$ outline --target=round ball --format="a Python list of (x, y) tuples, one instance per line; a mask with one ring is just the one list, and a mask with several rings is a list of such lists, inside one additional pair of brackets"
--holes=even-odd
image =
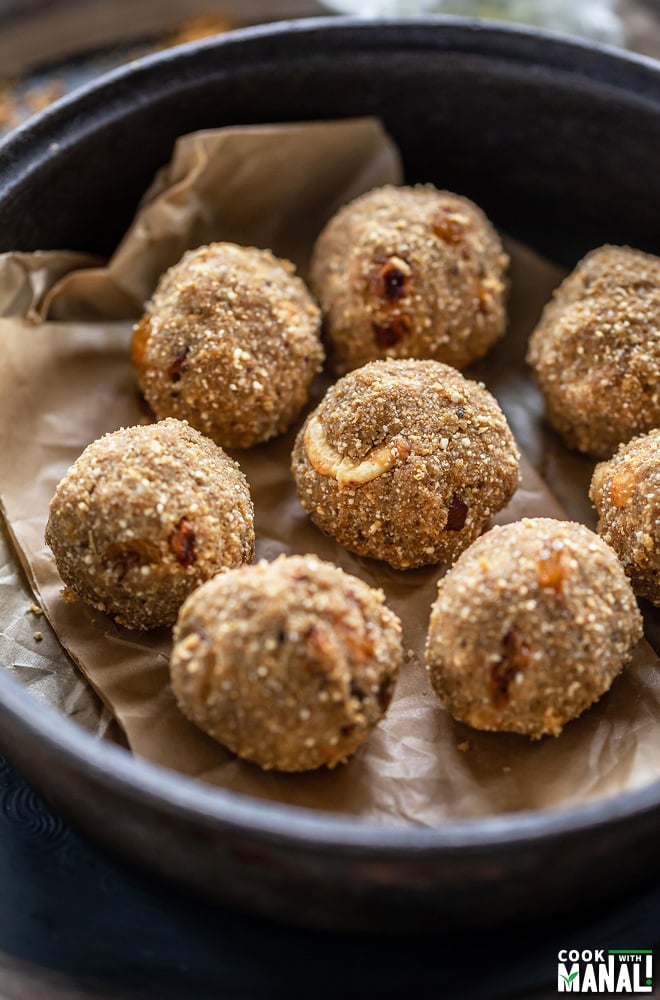
[(312, 286), (323, 310), (325, 329), (336, 371), (344, 373), (371, 360), (388, 357), (432, 358), (461, 368), (484, 355), (506, 329), (506, 269), (509, 264), (498, 235), (482, 211), (467, 198), (426, 185), (413, 187), (385, 187), (376, 189), (343, 207), (320, 234), (314, 251), (311, 274)]
[(620, 447), (616, 455), (609, 461), (600, 463), (594, 471), (589, 494), (599, 515), (598, 532), (617, 554), (637, 594), (660, 606), (660, 430), (654, 430)]
[(397, 570), (452, 560), (480, 534), (488, 518), (507, 503), (519, 483), (517, 448), (505, 418), (493, 396), (482, 386), (463, 377), (457, 370), (435, 361), (402, 360), (373, 362), (343, 377), (330, 389), (298, 434), (291, 461), (299, 497), (314, 523), (353, 553), (386, 561)]
[(200, 588), (183, 604), (175, 630), (171, 667), (172, 686), (181, 710), (193, 723), (241, 757), (254, 762), (266, 770), (305, 771), (325, 765), (332, 768), (362, 745), (389, 705), (402, 656), (400, 620), (384, 605), (384, 594), (334, 566), (310, 555), (285, 557), (224, 573)]
[(119, 430), (91, 443), (61, 480), (51, 501), (45, 539), (55, 555), (56, 565), (71, 598), (78, 597), (130, 629), (147, 629), (174, 624), (181, 603), (191, 591), (226, 567), (234, 567), (251, 560), (254, 553), (253, 506), (245, 477), (238, 466), (216, 445), (183, 422), (171, 418), (155, 424)]
[(141, 321), (135, 327), (131, 354), (145, 398), (158, 418), (169, 416), (184, 419), (223, 447), (246, 448), (286, 431), (307, 401), (309, 386), (323, 364), (319, 310), (290, 262), (277, 259), (268, 251), (217, 242), (189, 252), (162, 277)]
[(581, 714), (609, 688), (642, 635), (642, 623), (632, 589), (613, 551), (596, 535), (581, 524), (537, 518), (493, 528), (466, 551), (440, 583), (431, 614), (426, 653), (427, 666), (434, 691), (455, 718), (477, 729), (521, 733), (537, 739), (546, 734), (558, 735), (565, 723)]
[(589, 253), (557, 289), (531, 338), (528, 358), (544, 396), (549, 420), (570, 447), (601, 457), (610, 457), (619, 444), (660, 424), (660, 339), (657, 335), (660, 318), (660, 258), (625, 247), (604, 246)]

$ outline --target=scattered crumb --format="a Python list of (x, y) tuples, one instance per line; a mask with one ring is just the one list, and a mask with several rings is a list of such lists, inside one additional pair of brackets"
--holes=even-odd
[(43, 634), (41, 632), (37, 631), (33, 633), (33, 639), (37, 642), (41, 642), (43, 638)]
[(43, 616), (43, 610), (36, 603), (32, 602), (29, 607), (28, 611), (37, 616)]
[(502, 772), (506, 774), (510, 773), (512, 769), (510, 766), (506, 765), (505, 764), (502, 768)]
[[(8, 132), (23, 122), (32, 114), (43, 110), (73, 87), (67, 75), (29, 86), (25, 89), (30, 80), (29, 76), (23, 81), (0, 77), (0, 133)], [(241, 24), (222, 13), (211, 10), (186, 19), (179, 23), (171, 34), (141, 45), (137, 51), (133, 45), (128, 55), (118, 51), (117, 65), (129, 59), (139, 58), (146, 52), (156, 51), (222, 33), (237, 27)], [(82, 73), (93, 77), (98, 71), (95, 57), (83, 60)]]
[(471, 745), (469, 741), (465, 740), (458, 744), (457, 743), (457, 748), (460, 752), (465, 753), (471, 749)]

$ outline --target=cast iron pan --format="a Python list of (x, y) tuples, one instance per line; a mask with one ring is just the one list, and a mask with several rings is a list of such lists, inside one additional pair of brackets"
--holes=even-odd
[[(225, 125), (377, 114), (403, 150), (408, 181), (430, 180), (474, 198), (502, 228), (569, 266), (591, 246), (610, 240), (660, 252), (660, 66), (652, 61), (523, 29), (439, 19), (370, 24), (333, 18), (250, 29), (145, 58), (62, 101), (12, 135), (0, 148), (0, 250), (78, 249), (107, 254), (113, 249), (156, 169), (168, 160), (176, 136), (191, 130)], [(660, 783), (617, 798), (570, 809), (451, 822), (437, 828), (394, 828), (257, 801), (199, 784), (132, 757), (119, 747), (101, 742), (33, 698), (0, 671), (0, 748), (48, 801), (98, 841), (129, 858), (213, 896), (285, 918), (346, 927), (466, 925), (571, 910), (624, 894), (660, 874)]]

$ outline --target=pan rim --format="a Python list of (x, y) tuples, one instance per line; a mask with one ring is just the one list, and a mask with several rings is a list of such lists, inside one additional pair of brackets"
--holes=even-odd
[[(5, 716), (52, 748), (60, 758), (81, 769), (98, 784), (121, 789), (125, 796), (173, 815), (192, 817), (202, 826), (255, 835), (268, 842), (294, 844), (303, 849), (330, 848), (339, 853), (359, 853), (391, 857), (462, 855), (487, 851), (494, 847), (516, 851), (524, 844), (549, 842), (650, 815), (660, 818), (660, 780), (618, 796), (569, 807), (454, 820), (437, 827), (385, 826), (371, 821), (266, 801), (204, 784), (134, 756), (121, 747), (98, 739), (50, 706), (45, 705), (0, 670), (0, 721)], [(158, 80), (173, 63), (183, 68), (192, 66), (201, 53), (213, 55), (248, 45), (296, 36), (301, 47), (310, 43), (304, 39), (321, 32), (336, 45), (349, 38), (381, 39), (379, 46), (411, 46), (444, 52), (469, 51), (476, 55), (515, 55), (518, 64), (538, 58), (542, 46), (542, 68), (575, 74), (594, 84), (620, 87), (631, 99), (653, 102), (660, 109), (660, 62), (600, 43), (587, 42), (551, 32), (468, 18), (435, 16), (374, 22), (350, 17), (310, 18), (249, 27), (147, 56), (106, 74), (60, 100), (10, 134), (0, 146), (0, 207), (27, 169), (36, 171), (43, 159), (53, 154), (52, 143), (73, 144), (86, 130), (100, 125), (99, 113), (120, 115), (144, 78), (159, 92)], [(118, 90), (120, 95), (106, 106), (106, 96)]]

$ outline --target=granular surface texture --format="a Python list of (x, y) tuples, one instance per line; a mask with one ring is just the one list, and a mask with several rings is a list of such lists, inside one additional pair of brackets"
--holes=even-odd
[(268, 251), (217, 242), (189, 252), (165, 273), (134, 332), (131, 354), (142, 391), (157, 417), (174, 416), (185, 420), (224, 447), (246, 448), (286, 431), (307, 401), (309, 386), (323, 363), (319, 310), (290, 262), (276, 258)]
[(426, 654), (430, 680), (439, 698), (455, 718), (478, 729), (521, 733), (537, 739), (545, 734), (559, 735), (565, 723), (579, 715), (604, 694), (629, 658), (642, 633), (642, 622), (631, 587), (614, 552), (602, 539), (581, 524), (537, 517), (494, 528), (473, 544), (441, 581), (431, 615)]
[(109, 614), (128, 628), (145, 629), (174, 624), (180, 604), (191, 591), (225, 567), (235, 567), (254, 558), (253, 507), (246, 479), (238, 465), (214, 443), (183, 422), (171, 418), (155, 424), (118, 430), (90, 443), (59, 484), (52, 500), (45, 534), (70, 598), (76, 597)]
[(291, 462), (300, 500), (315, 524), (352, 552), (386, 561), (397, 570), (454, 560), (480, 533), (489, 518), (509, 501), (519, 483), (518, 452), (506, 419), (494, 398), (482, 385), (464, 378), (458, 371), (437, 361), (405, 360), (374, 361), (346, 375), (331, 387), (298, 434)]
[(191, 721), (238, 755), (268, 769), (294, 772), (336, 765), (355, 751), (366, 739), (388, 708), (402, 656), (401, 627), (398, 618), (385, 606), (383, 593), (315, 556), (288, 556), (221, 574), (191, 595), (182, 607), (174, 634), (175, 643), (171, 660), (171, 680), (180, 708)]
[(636, 593), (660, 606), (660, 430), (654, 430), (621, 446), (612, 459), (597, 466), (591, 482), (590, 497), (599, 514), (598, 533), (617, 553)]
[(318, 238), (312, 262), (312, 286), (324, 312), (324, 327), (335, 369), (341, 374), (377, 358), (392, 357), (434, 358), (460, 368), (483, 356), (506, 329), (506, 269), (509, 264), (498, 235), (482, 211), (467, 198), (426, 185), (411, 187), (388, 186), (373, 190), (340, 209)]

